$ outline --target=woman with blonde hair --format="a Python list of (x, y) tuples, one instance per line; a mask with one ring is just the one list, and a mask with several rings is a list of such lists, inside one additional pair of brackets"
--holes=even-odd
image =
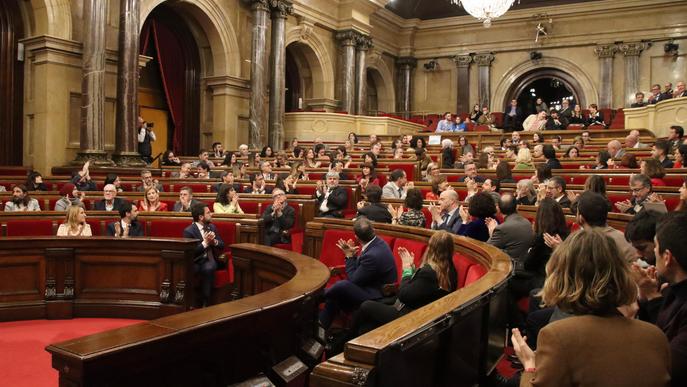
[(92, 232), (90, 226), (86, 221), (86, 215), (83, 208), (77, 205), (73, 205), (68, 208), (65, 221), (64, 223), (60, 224), (56, 236), (92, 236)]
[(144, 190), (144, 198), (139, 203), (139, 208), (143, 211), (147, 212), (162, 211), (168, 211), (168, 205), (165, 203), (160, 201), (159, 190), (154, 186), (150, 186)]
[(295, 182), (296, 181), (308, 181), (309, 179), (308, 174), (307, 174), (305, 165), (302, 161), (298, 161), (296, 162), (295, 162), (291, 165), (290, 176), (292, 176)]
[(534, 205), (536, 202), (536, 192), (532, 180), (528, 179), (521, 179), (516, 184), (516, 200), (518, 205)]
[(623, 316), (619, 310), (637, 301), (637, 286), (631, 276), (629, 264), (621, 256), (616, 244), (602, 229), (586, 228), (571, 235), (555, 249), (546, 267), (547, 276), (541, 294), (544, 305), (556, 308), (550, 322), (538, 334), (536, 356), (517, 329), (513, 329), (512, 340), (516, 354), (525, 368), (520, 381), (520, 386), (575, 386), (584, 385), (607, 386), (667, 386), (670, 382), (670, 350), (667, 338), (659, 328), (651, 324)]
[(401, 246), (398, 251), (402, 261), (402, 278), (397, 299), (394, 305), (389, 305), (376, 301), (365, 301), (361, 306), (354, 320), (353, 333), (362, 334), (387, 323), (414, 310), (430, 303), (456, 290), (457, 286), (457, 272), (452, 260), (454, 249), (452, 234), (442, 230), (434, 233), (428, 243), (427, 251), (419, 266), (415, 267), (416, 256)]
[(516, 164), (514, 168), (515, 170), (528, 169), (534, 169), (534, 166), (531, 153), (528, 148), (520, 148), (516, 157), (515, 162)]

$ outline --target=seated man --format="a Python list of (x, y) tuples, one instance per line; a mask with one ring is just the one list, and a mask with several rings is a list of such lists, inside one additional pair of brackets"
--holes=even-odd
[(212, 168), (215, 166), (213, 162), (209, 159), (209, 154), (207, 151), (201, 150), (200, 154), (199, 152), (198, 160), (197, 160), (192, 163), (192, 167), (197, 167), (201, 162), (205, 162), (206, 163)]
[(223, 144), (220, 142), (214, 142), (212, 145), (212, 157), (219, 158), (223, 158), (225, 157), (225, 153), (223, 148)]
[(344, 252), (347, 279), (339, 281), (325, 291), (325, 305), (319, 316), (320, 323), (325, 329), (329, 328), (340, 309), (351, 311), (357, 309), (363, 301), (382, 298), (383, 285), (396, 283), (397, 275), (394, 257), (390, 248), (385, 241), (375, 235), (375, 231), (372, 224), (368, 219), (361, 217), (354, 222), (353, 229), (357, 240), (362, 247), (358, 247), (353, 240), (339, 240), (337, 246)]
[(252, 183), (250, 187), (247, 187), (244, 191), (244, 193), (256, 194), (270, 194), (272, 191), (272, 189), (266, 185), (265, 179), (263, 173), (258, 173), (250, 176), (251, 183)]
[[(483, 183), (485, 179), (484, 177), (478, 175), (477, 167), (475, 161), (466, 161), (464, 164), (464, 175), (457, 181), (461, 182), (465, 182), (468, 178), (474, 181), (479, 183)], [(518, 132), (513, 132), (516, 133)]]
[(191, 211), (191, 208), (196, 205), (201, 203), (193, 198), (193, 192), (190, 187), (185, 186), (180, 189), (179, 196), (179, 200), (174, 204), (173, 211), (176, 212), (187, 212)]
[(218, 192), (222, 184), (226, 184), (232, 186), (237, 193), (242, 192), (241, 184), (235, 182), (234, 174), (232, 170), (226, 170), (221, 173), (220, 178), (220, 182), (213, 186), (213, 190)]
[(643, 210), (645, 204), (653, 193), (651, 180), (647, 175), (637, 174), (630, 177), (630, 185), (632, 198), (629, 200), (625, 200), (621, 202), (616, 202), (615, 207), (622, 213), (635, 214)]
[(260, 165), (260, 172), (262, 175), (264, 180), (274, 180), (277, 178), (276, 174), (272, 173), (272, 166), (270, 162), (268, 161), (262, 161)]
[(545, 125), (545, 130), (564, 130), (568, 126), (568, 122), (566, 118), (559, 117), (559, 113), (557, 110), (553, 110), (550, 114), (551, 114), (547, 121)]
[(659, 161), (664, 169), (673, 168), (674, 162), (667, 157), (670, 153), (670, 144), (668, 140), (662, 139), (657, 139), (652, 147), (652, 156)]
[(210, 176), (210, 172), (211, 168), (209, 164), (205, 162), (201, 162), (197, 164), (196, 169), (196, 175), (198, 179), (208, 179), (212, 176)]
[(6, 202), (4, 210), (7, 212), (32, 211), (41, 211), (39, 204), (37, 200), (29, 196), (26, 186), (22, 185), (18, 185), (13, 188), (12, 197), (10, 201)]
[(116, 197), (117, 193), (116, 187), (112, 184), (108, 184), (104, 186), (103, 195), (103, 199), (95, 203), (94, 209), (98, 211), (119, 211), (122, 207), (126, 200)]
[(607, 144), (607, 150), (613, 159), (621, 159), (625, 154), (626, 153), (624, 149), (622, 149), (622, 145), (619, 140), (612, 140)]
[(381, 201), (382, 189), (376, 184), (367, 185), (364, 195), (368, 201), (361, 201), (357, 203), (357, 217), (363, 216), (372, 221), (383, 223), (391, 223), (392, 219), (391, 213), (389, 212), (388, 207), (380, 202)]
[(190, 163), (185, 163), (181, 164), (180, 169), (178, 172), (172, 172), (171, 177), (174, 178), (183, 179), (192, 178), (194, 177), (192, 173), (192, 168)]
[[(404, 199), (407, 193), (407, 186), (408, 182), (406, 174), (402, 169), (394, 169), (389, 176), (389, 180), (384, 186), (382, 192), (382, 198), (387, 199)], [(408, 188), (412, 188), (412, 185)]]
[(266, 208), (262, 216), (265, 231), (264, 244), (270, 246), (282, 243), (290, 243), (290, 229), (294, 226), (295, 220), (295, 209), (287, 204), (287, 195), (280, 188), (275, 188), (272, 192), (273, 203)]
[(216, 260), (224, 252), (224, 243), (217, 231), (215, 226), (211, 222), (212, 218), (212, 214), (206, 203), (201, 203), (192, 206), (191, 211), (194, 223), (185, 228), (183, 232), (183, 237), (198, 240), (194, 253), (194, 272), (199, 274), (201, 283), (201, 290), (196, 300), (196, 306), (200, 307), (204, 307), (209, 304), (212, 288), (214, 282), (215, 272), (218, 267), (218, 263)]
[(431, 228), (434, 230), (444, 230), (455, 234), (460, 226), (462, 222), (458, 209), (459, 209), (459, 195), (452, 189), (448, 189), (441, 193), (439, 199), (439, 205), (432, 205), (428, 208), (432, 216), (432, 221)]
[(601, 228), (603, 232), (615, 242), (620, 254), (628, 263), (636, 261), (637, 256), (633, 247), (625, 238), (623, 232), (615, 229), (607, 224), (608, 206), (606, 198), (601, 194), (590, 191), (586, 191), (579, 195), (577, 202), (578, 204), (576, 219), (577, 223), (584, 228), (595, 227)]
[(339, 174), (331, 171), (326, 174), (326, 184), (321, 181), (317, 181), (316, 198), (318, 201), (318, 216), (323, 217), (328, 217), (343, 218), (343, 211), (348, 203), (348, 193), (344, 187), (339, 186)]
[(120, 221), (109, 223), (107, 226), (107, 235), (117, 237), (140, 237), (144, 236), (143, 229), (137, 221), (138, 212), (137, 207), (130, 202), (126, 201), (119, 209)]
[(645, 101), (644, 103), (644, 98), (645, 96), (643, 92), (637, 92), (635, 95), (635, 102), (631, 104), (631, 108), (636, 108), (643, 107), (647, 105)]
[[(673, 386), (687, 386), (687, 238), (687, 213), (669, 213), (657, 224), (654, 249), (656, 265), (645, 270), (634, 264), (633, 269), (638, 284), (640, 304), (639, 318), (657, 325), (666, 335), (670, 345), (671, 353), (671, 381)], [(658, 277), (667, 281), (669, 285), (664, 291)]]
[(545, 188), (546, 196), (552, 198), (560, 204), (562, 208), (570, 208), (571, 202), (567, 195), (566, 188), (566, 184), (565, 179), (559, 176), (554, 176), (545, 183)]
[(599, 125), (605, 128), (607, 127), (602, 112), (598, 111), (598, 106), (595, 104), (591, 104), (589, 107), (589, 116), (585, 123), (585, 126), (590, 126)]
[(348, 180), (348, 176), (344, 171), (344, 162), (341, 160), (332, 160), (330, 163), (330, 171), (332, 171), (336, 172), (339, 176), (339, 180)]
[(73, 172), (72, 175), (71, 183), (74, 184), (79, 191), (96, 191), (96, 183), (91, 179), (89, 171), (90, 160), (84, 163), (82, 170)]
[(654, 250), (655, 245), (654, 240), (657, 224), (663, 216), (660, 212), (650, 210), (638, 212), (627, 225), (624, 232), (626, 240), (628, 240), (635, 249), (638, 259), (642, 260), (642, 266), (651, 265), (656, 265)]
[(162, 184), (157, 180), (153, 180), (152, 174), (150, 170), (145, 169), (141, 171), (141, 175), (142, 185), (138, 186), (137, 191), (140, 192), (145, 192), (145, 190), (151, 186), (153, 186), (160, 192), (164, 192)]
[(452, 115), (449, 111), (444, 114), (444, 119), (440, 120), (437, 125), (435, 132), (439, 133), (444, 132), (452, 132)]
[(499, 199), (498, 204), (499, 211), (504, 217), (504, 221), (499, 225), (495, 219), (488, 219), (486, 223), (489, 231), (490, 237), (487, 243), (501, 249), (510, 256), (514, 263), (515, 272), (520, 272), (524, 271), (524, 261), (534, 238), (534, 234), (531, 223), (526, 219), (517, 213), (517, 202), (514, 196), (510, 193), (506, 193)]

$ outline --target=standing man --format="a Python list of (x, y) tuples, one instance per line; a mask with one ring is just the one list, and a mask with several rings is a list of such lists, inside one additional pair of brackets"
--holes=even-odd
[(291, 242), (290, 231), (295, 222), (295, 209), (287, 204), (287, 197), (284, 191), (276, 187), (272, 192), (273, 203), (268, 206), (264, 212), (262, 217), (264, 224), (265, 235), (264, 236), (264, 244), (270, 246), (277, 244)]
[(151, 143), (156, 140), (155, 134), (152, 129), (153, 127), (153, 123), (148, 123), (144, 121), (142, 117), (138, 116), (138, 151), (144, 161), (148, 164), (152, 164), (152, 147)]
[(517, 105), (517, 99), (512, 99), (510, 103), (510, 107), (507, 107), (504, 122), (504, 132), (511, 132), (522, 129), (522, 120), (523, 114), (521, 109)]
[(328, 217), (343, 218), (343, 212), (348, 202), (348, 195), (346, 189), (339, 186), (339, 174), (334, 171), (329, 171), (326, 175), (326, 184), (321, 181), (317, 181), (316, 198), (318, 201), (318, 216), (323, 217)]
[(490, 236), (487, 243), (501, 249), (509, 255), (513, 261), (516, 274), (524, 271), (524, 260), (527, 255), (530, 246), (534, 238), (532, 227), (529, 221), (517, 213), (517, 202), (514, 196), (510, 193), (506, 193), (498, 200), (498, 208), (500, 212), (505, 218), (503, 223), (499, 225), (496, 220), (491, 218), (487, 219), (486, 223)]
[(139, 237), (144, 236), (143, 230), (137, 221), (138, 211), (136, 206), (127, 201), (119, 209), (120, 221), (109, 223), (107, 226), (107, 235), (110, 236), (126, 238), (127, 237)]
[(183, 230), (183, 237), (198, 240), (194, 253), (194, 272), (199, 274), (201, 283), (201, 291), (199, 296), (196, 301), (196, 306), (201, 307), (205, 307), (209, 303), (216, 270), (218, 266), (217, 258), (221, 255), (224, 250), (224, 242), (217, 232), (215, 226), (211, 224), (212, 214), (207, 205), (202, 202), (193, 206), (191, 211), (194, 222)]

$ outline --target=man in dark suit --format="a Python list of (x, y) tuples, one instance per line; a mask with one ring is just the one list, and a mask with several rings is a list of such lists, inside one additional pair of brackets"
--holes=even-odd
[(244, 191), (244, 193), (259, 194), (269, 194), (272, 192), (272, 188), (268, 187), (265, 181), (264, 175), (261, 173), (257, 173), (259, 174), (251, 175), (251, 186), (247, 187)]
[(559, 176), (554, 176), (548, 180), (546, 187), (546, 195), (556, 201), (560, 204), (562, 208), (570, 208), (571, 202), (567, 195), (566, 188), (566, 184), (565, 179)]
[(295, 220), (295, 209), (287, 204), (287, 196), (281, 189), (275, 188), (272, 192), (273, 203), (268, 206), (264, 212), (262, 217), (264, 224), (265, 235), (264, 236), (264, 244), (270, 246), (281, 243), (290, 243), (290, 237), (289, 231), (294, 226)]
[(559, 116), (559, 112), (555, 110), (550, 112), (550, 116), (547, 120), (545, 127), (546, 130), (564, 130), (568, 125), (568, 120), (565, 118)]
[(522, 110), (517, 105), (517, 100), (513, 99), (511, 102), (510, 107), (506, 108), (504, 116), (504, 132), (510, 132), (520, 130), (522, 126), (523, 116)]
[(497, 224), (496, 220), (489, 218), (486, 223), (490, 236), (487, 243), (501, 249), (511, 257), (514, 262), (516, 272), (524, 270), (524, 260), (534, 237), (531, 223), (526, 219), (517, 213), (517, 201), (511, 193), (506, 193), (498, 200), (498, 207), (500, 212), (505, 218), (502, 224)]
[(95, 211), (119, 211), (122, 207), (126, 200), (116, 197), (117, 193), (116, 187), (112, 184), (108, 184), (104, 187), (103, 194), (103, 199), (95, 203)]
[(175, 203), (173, 210), (175, 212), (190, 212), (193, 206), (201, 203), (193, 198), (193, 193), (190, 187), (185, 186), (180, 189), (179, 196), (180, 200)]
[(361, 217), (356, 220), (353, 225), (356, 238), (362, 247), (358, 247), (352, 240), (339, 240), (337, 246), (344, 252), (345, 259), (347, 279), (339, 281), (325, 291), (325, 305), (319, 316), (320, 323), (324, 328), (328, 329), (339, 310), (356, 310), (363, 301), (382, 298), (383, 285), (396, 283), (397, 279), (397, 274), (394, 257), (390, 248), (385, 241), (375, 235), (375, 231), (372, 224), (367, 218)]
[(194, 253), (194, 272), (199, 274), (201, 283), (201, 291), (196, 301), (196, 306), (203, 307), (208, 305), (210, 298), (216, 270), (218, 266), (217, 258), (221, 255), (224, 250), (224, 243), (222, 239), (218, 234), (215, 226), (211, 224), (212, 214), (206, 203), (200, 203), (192, 206), (191, 211), (194, 223), (185, 228), (183, 232), (183, 237), (198, 240)]
[(126, 200), (119, 209), (120, 221), (109, 223), (107, 226), (107, 235), (117, 237), (139, 237), (144, 236), (143, 229), (137, 221), (138, 212), (137, 207)]
[(431, 228), (434, 230), (444, 230), (456, 234), (462, 222), (458, 209), (459, 209), (459, 196), (454, 190), (450, 189), (441, 193), (439, 199), (439, 206), (431, 205), (429, 209), (432, 216), (432, 221)]
[(563, 118), (569, 123), (573, 113), (573, 109), (570, 105), (569, 101), (567, 99), (563, 99), (561, 109), (558, 114), (560, 118)]
[(462, 182), (466, 182), (466, 179), (471, 179), (476, 182), (483, 183), (485, 179), (484, 177), (478, 175), (477, 164), (473, 161), (468, 161), (464, 163), (464, 175), (457, 181)]
[(555, 150), (551, 144), (544, 144), (542, 148), (542, 153), (546, 160), (546, 165), (551, 169), (563, 169), (563, 168), (560, 162), (556, 157), (556, 153)]
[(630, 108), (637, 108), (646, 106), (647, 104), (648, 103), (644, 102), (644, 98), (645, 96), (643, 92), (637, 92), (635, 95), (635, 102), (631, 104)]
[(229, 170), (225, 170), (220, 174), (221, 181), (217, 184), (212, 187), (215, 192), (219, 192), (221, 185), (226, 184), (232, 186), (237, 193), (242, 192), (241, 184), (235, 182), (233, 171)]
[[(640, 307), (639, 318), (657, 325), (665, 334), (669, 342), (671, 353), (671, 381), (673, 386), (682, 386), (687, 385), (687, 238), (687, 213), (672, 212), (659, 221), (656, 228), (655, 245), (654, 251), (657, 266), (643, 269), (638, 266), (632, 266), (638, 279)], [(663, 292), (658, 278), (666, 280), (669, 285)]]
[(339, 183), (339, 174), (334, 171), (331, 171), (326, 174), (326, 184), (321, 181), (317, 181), (316, 197), (318, 201), (318, 216), (323, 217), (328, 217), (343, 218), (343, 212), (348, 202), (348, 195), (346, 189), (338, 185)]
[(665, 89), (663, 93), (661, 95), (661, 99), (659, 100), (665, 100), (673, 98), (674, 91), (673, 90), (673, 86), (671, 82), (669, 82), (664, 85)]
[(363, 216), (372, 221), (383, 223), (391, 223), (392, 217), (388, 209), (388, 207), (381, 203), (382, 188), (375, 184), (366, 186), (365, 195), (367, 201), (362, 201), (357, 203), (357, 217)]
[(586, 126), (599, 125), (603, 126), (605, 129), (606, 125), (602, 112), (598, 111), (598, 106), (595, 104), (590, 104), (589, 107), (589, 116), (585, 123)]

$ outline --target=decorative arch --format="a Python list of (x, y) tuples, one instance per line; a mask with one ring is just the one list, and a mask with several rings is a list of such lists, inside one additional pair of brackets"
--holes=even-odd
[(324, 43), (312, 32), (313, 26), (302, 24), (295, 27), (289, 28), (286, 33), (286, 46), (296, 43), (298, 44), (299, 52), (307, 63), (312, 77), (312, 95), (307, 98), (325, 99), (334, 99), (334, 69), (333, 62), (329, 53)]
[[(193, 20), (195, 25), (202, 29), (209, 45), (211, 62), (206, 58), (203, 64), (206, 75), (227, 75), (241, 77), (241, 56), (237, 37), (230, 18), (216, 2), (208, 0), (180, 0), (170, 5), (183, 9)], [(140, 24), (142, 28), (144, 22), (153, 9), (168, 0), (142, 0), (140, 12)]]
[(23, 1), (19, 1), (22, 11), (24, 20), (25, 36), (30, 37), (30, 36), (47, 35), (65, 39), (72, 39), (72, 17), (70, 0), (30, 0), (30, 4), (22, 5)]
[(511, 69), (504, 74), (496, 88), (491, 103), (492, 109), (503, 109), (508, 105), (512, 96), (526, 84), (540, 78), (549, 77), (554, 77), (562, 79), (565, 84), (573, 90), (579, 103), (583, 106), (598, 100), (598, 91), (588, 74), (572, 62), (560, 58), (550, 57), (546, 57), (536, 62), (530, 61), (522, 62)]
[(369, 54), (366, 59), (366, 65), (375, 83), (378, 95), (378, 110), (389, 113), (395, 111), (395, 94), (393, 76), (391, 71), (381, 57), (381, 53), (374, 51)]

